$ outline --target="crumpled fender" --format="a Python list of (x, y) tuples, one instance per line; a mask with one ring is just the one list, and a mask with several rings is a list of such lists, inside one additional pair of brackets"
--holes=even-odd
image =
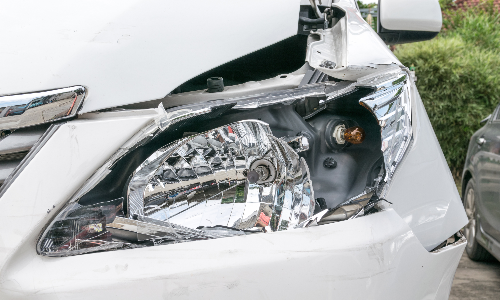
[(388, 48), (375, 31), (363, 19), (352, 0), (341, 0), (331, 5), (333, 8), (337, 8), (345, 12), (345, 16), (338, 21), (333, 27), (325, 30), (318, 30), (310, 36), (306, 60), (313, 67), (333, 77), (344, 80), (350, 80), (354, 81), (361, 77), (390, 68), (396, 65), (403, 66)]

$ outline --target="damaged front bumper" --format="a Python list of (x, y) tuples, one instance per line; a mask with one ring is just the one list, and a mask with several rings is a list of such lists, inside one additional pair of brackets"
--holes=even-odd
[(171, 245), (167, 247), (153, 247), (133, 250), (95, 253), (92, 259), (85, 255), (54, 259), (37, 255), (31, 243), (25, 244), (9, 261), (0, 274), (0, 299), (110, 299), (140, 299), (146, 296), (151, 299), (165, 298), (172, 299), (289, 299), (318, 297), (325, 298), (352, 298), (355, 292), (356, 299), (447, 299), (455, 271), (465, 246), (464, 238), (435, 252), (429, 252), (423, 247), (404, 220), (391, 208), (375, 214), (343, 222), (263, 235), (254, 235)]

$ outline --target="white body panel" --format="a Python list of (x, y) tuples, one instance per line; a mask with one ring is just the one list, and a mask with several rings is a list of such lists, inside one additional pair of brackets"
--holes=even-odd
[[(145, 110), (131, 115), (125, 112), (117, 113), (106, 113), (106, 120), (100, 119), (101, 114), (93, 114), (96, 119), (88, 120), (78, 120), (62, 125), (34, 158), (12, 183), (0, 200), (0, 227), (2, 231), (0, 238), (0, 267), (4, 263), (7, 257), (25, 240), (32, 244), (41, 230), (46, 224), (91, 175), (116, 151), (132, 136), (157, 114), (155, 110)], [(13, 230), (2, 230), (5, 228), (16, 228)]]
[(19, 299), (141, 299), (145, 297), (152, 299), (293, 299), (316, 298), (333, 299), (342, 298), (379, 299), (447, 299), (455, 271), (466, 243), (449, 246), (438, 253), (429, 253), (421, 245), (405, 222), (392, 209), (374, 215), (340, 223), (277, 233), (238, 237), (138, 249), (99, 253), (61, 258), (44, 257), (37, 255), (31, 242), (25, 242), (4, 268), (0, 276), (0, 298), (4, 300)]
[(385, 29), (403, 31), (421, 31), (438, 32), (441, 30), (442, 22), (442, 16), (440, 6), (438, 0), (379, 0), (380, 5), (379, 10), (381, 24)]
[(212, 68), (296, 34), (300, 0), (244, 1), (218, 0), (170, 1), (151, 0), (67, 1), (58, 0), (38, 1), (20, 0), (12, 2), (4, 2), (0, 11), (0, 27), (9, 30), (0, 30), (0, 37), (0, 95), (29, 92), (79, 85), (87, 86), (89, 93), (80, 113), (162, 98), (183, 82)]
[(395, 174), (386, 196), (388, 200), (394, 203), (393, 207), (412, 229), (414, 233), (426, 249), (430, 251), (437, 246), (444, 240), (452, 235), (468, 223), (464, 208), (445, 158), (443, 154), (426, 113), (424, 106), (414, 84), (413, 85), (413, 103), (415, 112), (413, 118), (414, 139)]

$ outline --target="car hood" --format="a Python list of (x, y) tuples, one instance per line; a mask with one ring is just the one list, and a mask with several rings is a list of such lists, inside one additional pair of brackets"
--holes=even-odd
[(284, 0), (268, 1), (264, 0), (242, 1), (220, 0), (163, 1), (159, 0), (132, 0), (88, 1), (58, 0), (36, 1), (20, 0), (3, 3), (0, 12), (0, 65), (0, 95), (23, 93), (80, 85), (87, 87), (88, 91), (81, 113), (161, 98), (185, 81), (212, 68), (296, 34), (300, 0)]

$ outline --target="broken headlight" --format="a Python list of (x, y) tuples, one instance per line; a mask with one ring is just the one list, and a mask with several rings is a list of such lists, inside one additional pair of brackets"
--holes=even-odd
[(120, 247), (153, 243), (167, 243), (241, 235), (258, 232), (284, 230), (295, 226), (311, 216), (314, 210), (314, 195), (308, 172), (307, 164), (285, 140), (274, 137), (268, 125), (264, 122), (249, 120), (229, 124), (206, 132), (181, 139), (156, 151), (134, 172), (128, 185), (126, 198), (85, 206), (75, 203), (66, 207), (53, 222), (40, 241), (40, 252), (51, 255), (84, 253)]
[[(61, 256), (116, 249), (123, 249), (278, 231), (342, 221), (372, 212), (376, 202), (381, 198), (411, 140), (411, 108), (408, 75), (398, 67), (390, 71), (362, 78), (355, 82), (330, 82), (307, 85), (300, 88), (220, 101), (188, 105), (166, 111), (160, 105), (158, 117), (131, 139), (102, 166), (68, 202), (42, 234), (37, 245), (38, 252), (43, 255)], [(95, 192), (97, 186), (122, 177), (126, 179), (119, 186), (125, 191), (117, 197)], [(131, 155), (144, 148), (150, 149), (126, 176), (116, 176), (121, 169), (116, 165), (132, 165)], [(160, 146), (149, 146), (156, 141)]]
[(399, 70), (380, 74), (377, 76), (369, 76), (360, 80), (358, 87), (370, 87), (375, 88), (375, 92), (359, 100), (359, 102), (374, 114), (379, 124), (381, 131), (381, 150), (383, 154), (386, 173), (383, 181), (387, 183), (390, 181), (398, 165), (409, 146), (413, 136), (412, 125), (412, 107), (410, 95), (410, 85), (408, 73)]

